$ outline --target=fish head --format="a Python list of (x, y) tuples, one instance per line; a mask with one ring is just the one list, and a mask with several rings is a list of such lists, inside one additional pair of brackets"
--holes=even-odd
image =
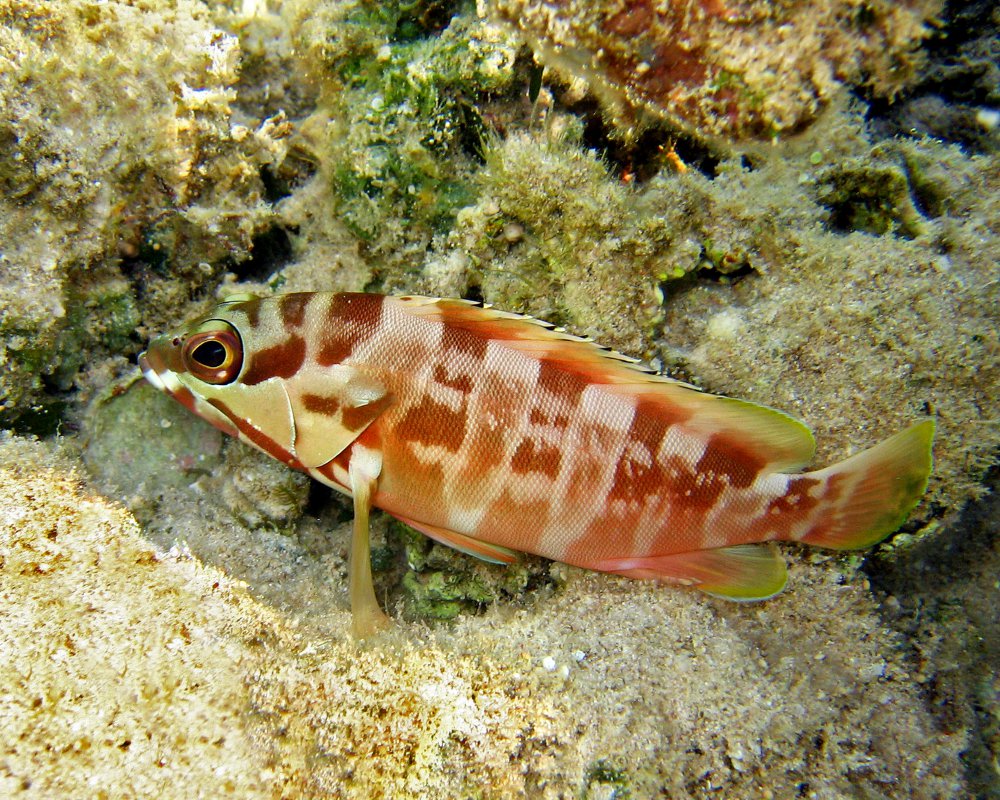
[(260, 324), (261, 306), (268, 301), (245, 294), (226, 299), (207, 314), (152, 339), (146, 351), (139, 356), (139, 366), (148, 382), (227, 434), (239, 437), (241, 428), (257, 433), (262, 441), (273, 442), (278, 448), (288, 451), (291, 447), (293, 434), (287, 393), (278, 380), (265, 381), (250, 374), (251, 353), (267, 347), (269, 330)]
[[(260, 298), (244, 295), (229, 298), (209, 313), (176, 330), (154, 338), (138, 361), (146, 380), (224, 432), (237, 437), (293, 467), (307, 470), (327, 463), (345, 449), (394, 401), (386, 385), (354, 363), (347, 363), (350, 316), (331, 312), (365, 306), (366, 295), (336, 295), (328, 293), (300, 293)], [(378, 306), (378, 301), (367, 295), (367, 306)]]

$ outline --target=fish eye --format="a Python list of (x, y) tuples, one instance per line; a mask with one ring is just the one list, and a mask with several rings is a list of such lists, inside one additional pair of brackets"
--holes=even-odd
[(188, 372), (200, 380), (213, 385), (225, 385), (235, 380), (241, 370), (243, 361), (243, 347), (239, 334), (233, 326), (223, 320), (209, 320), (201, 325), (186, 338), (182, 352), (184, 365)]
[(191, 353), (192, 359), (205, 368), (216, 369), (222, 366), (230, 355), (225, 346), (218, 341), (212, 340), (201, 342)]

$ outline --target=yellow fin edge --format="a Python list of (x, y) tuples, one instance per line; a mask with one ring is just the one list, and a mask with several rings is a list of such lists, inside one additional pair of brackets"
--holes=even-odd
[(731, 600), (750, 601), (767, 599), (781, 592), (787, 581), (787, 572), (784, 560), (774, 544), (741, 545), (666, 555), (604, 561), (594, 564), (593, 568), (636, 578), (656, 579), (693, 587), (709, 594)]

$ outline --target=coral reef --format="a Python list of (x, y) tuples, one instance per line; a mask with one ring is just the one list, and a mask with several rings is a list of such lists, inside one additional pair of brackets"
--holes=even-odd
[(814, 120), (841, 84), (864, 85), (873, 96), (892, 96), (913, 79), (922, 58), (917, 46), (926, 33), (925, 22), (943, 7), (939, 0), (910, 0), (906, 2), (839, 0), (803, 3), (777, 3), (752, 0), (670, 0), (664, 3), (630, 0), (538, 2), (534, 0), (494, 0), (487, 5), (524, 35), (542, 62), (567, 77), (583, 79), (604, 102), (617, 126), (630, 135), (637, 121), (635, 112), (640, 109), (683, 129), (714, 140), (772, 138), (801, 128)]

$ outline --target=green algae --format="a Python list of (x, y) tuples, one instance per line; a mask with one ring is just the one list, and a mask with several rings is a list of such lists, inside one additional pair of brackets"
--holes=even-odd
[(466, 579), (459, 575), (443, 571), (438, 571), (425, 575), (409, 572), (405, 575), (403, 581), (403, 590), (411, 600), (414, 612), (420, 617), (429, 619), (444, 620), (452, 619), (470, 608), (480, 607), (491, 601), (494, 595), (483, 582), (475, 579)]
[(589, 800), (599, 798), (606, 800), (629, 800), (632, 796), (626, 771), (614, 766), (609, 762), (602, 760), (597, 762), (587, 770), (584, 788), (580, 795), (580, 800)]
[(464, 613), (483, 611), (485, 607), (502, 599), (523, 597), (529, 586), (544, 582), (546, 569), (541, 560), (526, 558), (512, 565), (496, 565), (473, 559), (450, 548), (432, 541), (422, 534), (401, 523), (393, 522), (390, 526), (394, 537), (401, 541), (407, 569), (403, 575), (400, 585), (406, 608), (417, 618), (436, 620), (451, 620)]
[[(343, 17), (331, 23), (330, 36), (349, 29), (355, 47), (328, 57), (325, 62), (341, 86), (319, 110), (337, 122), (335, 133), (315, 145), (321, 167), (329, 176), (334, 209), (345, 225), (388, 265), (400, 262), (404, 271), (413, 248), (425, 249), (434, 236), (448, 232), (459, 210), (475, 200), (473, 175), (481, 158), (481, 141), (486, 131), (476, 98), (508, 91), (514, 76), (515, 48), (476, 17), (469, 5), (392, 8), (362, 4), (346, 11)], [(439, 18), (442, 29), (433, 34), (416, 22)]]
[(77, 373), (94, 354), (102, 352), (119, 353), (135, 346), (135, 330), (141, 318), (132, 288), (125, 281), (117, 280), (85, 287), (72, 287), (67, 290), (67, 311), (65, 322), (55, 342), (55, 353), (49, 355), (50, 359), (58, 353), (58, 366), (50, 372), (51, 379), (58, 388), (66, 390), (73, 386)]

